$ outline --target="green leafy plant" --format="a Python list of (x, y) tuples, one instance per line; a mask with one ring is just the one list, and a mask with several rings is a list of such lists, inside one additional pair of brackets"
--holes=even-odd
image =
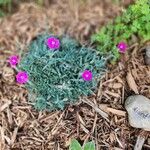
[(135, 4), (131, 5), (128, 9), (124, 11), (122, 15), (115, 18), (113, 22), (111, 22), (107, 25), (101, 28), (101, 30), (96, 34), (92, 36), (92, 42), (96, 42), (95, 43), (97, 46), (97, 50), (103, 54), (105, 54), (109, 53), (113, 54), (113, 61), (115, 62), (120, 56), (120, 55), (116, 46), (120, 41), (123, 41), (128, 43), (132, 36), (133, 35), (137, 36), (140, 40), (140, 42), (144, 42), (148, 40), (150, 40), (150, 0), (137, 0)]
[(87, 143), (83, 146), (81, 146), (79, 142), (77, 140), (73, 139), (71, 142), (69, 149), (70, 150), (95, 150), (95, 145), (93, 141)]
[[(96, 89), (98, 83), (102, 74), (105, 72), (106, 68), (105, 64), (106, 64), (107, 59), (99, 55), (96, 51), (91, 48), (80, 45), (78, 42), (66, 36), (59, 37), (60, 42), (60, 46), (59, 50), (53, 51), (49, 49), (45, 43), (46, 39), (54, 35), (50, 35), (44, 34), (46, 35), (40, 35), (37, 39), (33, 41), (29, 47), (28, 53), (23, 57), (19, 67), (19, 69), (27, 72), (29, 76), (29, 82), (26, 86), (29, 91), (29, 100), (34, 103), (35, 108), (41, 110), (45, 109), (49, 111), (59, 109), (63, 109), (66, 104), (72, 104), (77, 101), (78, 98), (83, 95), (89, 95), (93, 93)], [(82, 77), (83, 70), (91, 70), (93, 77), (91, 81), (84, 81)]]
[(0, 0), (0, 17), (6, 16), (5, 15), (7, 10), (9, 13), (11, 10), (11, 6), (12, 0)]

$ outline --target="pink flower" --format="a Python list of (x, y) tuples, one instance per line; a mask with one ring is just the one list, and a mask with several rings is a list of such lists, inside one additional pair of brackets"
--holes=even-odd
[(85, 70), (82, 74), (82, 78), (86, 81), (88, 81), (92, 80), (92, 72), (88, 70)]
[(49, 49), (58, 49), (60, 47), (60, 43), (59, 39), (58, 39), (54, 37), (49, 37), (51, 38), (48, 38), (46, 42)]
[(16, 79), (18, 83), (23, 84), (25, 84), (28, 80), (28, 76), (27, 72), (22, 71), (18, 72), (18, 74), (16, 75)]
[(19, 62), (19, 56), (15, 55), (11, 56), (10, 56), (8, 61), (11, 66), (11, 67), (15, 67)]
[(123, 42), (120, 42), (117, 46), (117, 47), (119, 50), (119, 52), (124, 53), (125, 53), (125, 52), (127, 48), (127, 44)]

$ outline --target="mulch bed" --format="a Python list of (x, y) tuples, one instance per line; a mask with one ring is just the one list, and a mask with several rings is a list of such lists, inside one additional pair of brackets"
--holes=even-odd
[[(88, 37), (101, 26), (120, 13), (122, 6), (112, 4), (110, 0), (104, 1), (106, 2), (95, 0), (92, 2), (89, 0), (86, 5), (81, 3), (80, 6), (72, 0), (69, 4), (66, 0), (61, 0), (52, 3), (48, 8), (39, 8), (33, 4), (23, 4), (18, 12), (9, 17), (0, 20), (0, 55), (0, 136), (0, 150), (54, 150), (67, 150), (71, 139), (75, 138), (82, 144), (90, 140), (94, 140), (97, 146), (97, 150), (107, 150), (111, 149), (116, 150), (132, 150), (136, 142), (136, 138), (140, 134), (144, 132), (139, 129), (133, 128), (129, 125), (126, 112), (124, 108), (124, 101), (128, 96), (136, 93), (142, 94), (150, 98), (150, 67), (146, 66), (144, 62), (144, 55), (143, 51), (144, 47), (136, 43), (130, 47), (128, 51), (115, 66), (109, 66), (109, 70), (102, 79), (95, 95), (80, 98), (79, 102), (71, 106), (66, 107), (65, 111), (45, 112), (37, 112), (27, 101), (28, 93), (24, 87), (15, 82), (15, 71), (8, 66), (6, 59), (13, 54), (22, 52), (34, 37), (47, 30), (52, 29), (54, 33), (59, 34), (66, 33), (84, 43), (88, 41)], [(150, 149), (150, 135), (144, 145), (143, 149)]]

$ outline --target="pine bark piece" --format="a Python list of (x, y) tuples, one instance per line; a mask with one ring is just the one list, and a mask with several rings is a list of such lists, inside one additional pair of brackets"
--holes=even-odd
[(107, 110), (109, 112), (116, 115), (121, 116), (126, 116), (126, 112), (125, 111), (119, 110), (112, 108), (108, 107)]
[(102, 110), (107, 113), (111, 113), (115, 115), (122, 116), (126, 116), (126, 112), (122, 110), (119, 110), (114, 108), (108, 107), (108, 106), (104, 104), (100, 104), (99, 106), (101, 110)]
[(139, 94), (137, 86), (133, 77), (130, 71), (129, 73), (128, 71), (127, 75), (126, 80), (127, 78), (127, 82), (131, 90), (132, 90), (136, 93), (134, 94)]

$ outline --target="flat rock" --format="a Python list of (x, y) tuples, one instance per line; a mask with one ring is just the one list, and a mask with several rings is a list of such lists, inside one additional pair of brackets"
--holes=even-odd
[(149, 99), (144, 96), (140, 95), (135, 95), (128, 97), (125, 102), (125, 107), (128, 113), (128, 117), (130, 125), (133, 127), (137, 128), (141, 128), (145, 130), (150, 131), (150, 99)]

